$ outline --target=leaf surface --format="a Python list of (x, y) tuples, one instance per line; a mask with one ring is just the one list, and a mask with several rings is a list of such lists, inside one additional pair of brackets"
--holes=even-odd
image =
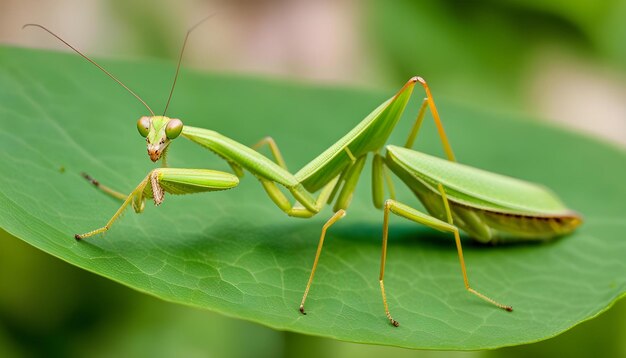
[[(626, 156), (623, 151), (585, 137), (523, 118), (495, 114), (440, 99), (437, 104), (459, 160), (472, 166), (544, 184), (553, 189), (571, 208), (585, 215), (585, 224), (574, 234), (551, 242), (488, 247), (464, 239), (464, 250), (471, 286), (515, 308), (512, 314), (495, 309), (465, 292), (452, 237), (398, 218), (392, 218), (385, 283), (392, 312), (402, 326), (392, 328), (385, 318), (378, 285), (382, 214), (371, 205), (369, 166), (364, 171), (347, 216), (330, 229), (303, 317), (297, 310), (309, 274), (323, 222), (332, 215), (328, 207), (312, 220), (288, 218), (270, 201), (255, 178), (247, 174), (236, 189), (191, 196), (168, 196), (160, 208), (148, 203), (142, 216), (128, 211), (109, 233), (77, 244), (72, 235), (105, 225), (120, 203), (93, 189), (79, 174), (84, 171), (113, 188), (129, 193), (154, 166), (148, 159), (144, 141), (136, 131), (135, 121), (147, 111), (112, 81), (75, 55), (2, 47), (0, 57), (0, 226), (16, 237), (67, 262), (168, 301), (209, 309), (280, 329), (358, 342), (426, 349), (481, 349), (528, 343), (552, 337), (604, 311), (626, 292)], [(168, 114), (190, 125), (212, 129), (248, 145), (269, 134), (278, 142), (292, 172), (306, 164), (350, 129), (396, 90), (372, 92), (183, 71)], [(165, 101), (173, 68), (170, 63), (102, 61), (104, 65), (158, 110)], [(182, 139), (173, 142), (169, 159), (172, 167), (230, 170), (225, 163), (206, 150)], [(427, 121), (416, 144), (418, 150), (442, 156), (433, 121)], [(389, 142), (403, 143), (420, 102), (417, 94)], [(421, 208), (416, 199), (396, 181), (400, 201)]]

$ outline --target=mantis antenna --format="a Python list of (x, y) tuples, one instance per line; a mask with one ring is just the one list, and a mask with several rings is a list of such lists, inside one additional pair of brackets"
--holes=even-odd
[(214, 16), (218, 12), (214, 12), (201, 20), (189, 28), (184, 39), (182, 47), (180, 53), (178, 61), (174, 79), (172, 85), (168, 98), (165, 108), (163, 112), (163, 116), (165, 116), (171, 100), (177, 80), (182, 60), (187, 41), (191, 32), (197, 28), (197, 27), (205, 22)]
[(59, 36), (47, 28), (43, 26), (38, 24), (31, 24), (26, 24), (21, 28), (23, 29), (27, 27), (37, 27), (47, 32), (56, 38), (78, 54), (85, 59), (94, 65), (111, 78), (115, 81), (130, 93), (146, 107), (152, 116), (156, 116), (152, 110), (145, 101), (141, 99), (138, 95), (123, 83), (104, 68), (77, 49), (64, 40)]

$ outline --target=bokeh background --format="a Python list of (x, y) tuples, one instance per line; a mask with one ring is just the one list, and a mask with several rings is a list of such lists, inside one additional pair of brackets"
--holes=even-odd
[[(205, 15), (218, 10), (218, 14), (191, 35), (184, 66), (214, 71), (365, 88), (394, 89), (415, 74), (427, 78), (437, 98), (448, 98), (502, 113), (520, 113), (592, 135), (626, 149), (626, 0), (497, 0), (465, 1), (441, 0), (302, 0), (176, 1), (70, 0), (48, 1), (0, 0), (0, 43), (67, 51), (57, 41), (42, 32), (21, 30), (22, 24), (34, 22), (46, 25), (91, 56), (121, 58), (152, 57), (172, 61), (172, 71), (186, 29)], [(449, 352), (411, 351), (397, 348), (360, 345), (278, 331), (212, 313), (166, 303), (78, 269), (34, 249), (4, 232), (0, 232), (0, 356), (174, 356), (297, 357), (340, 356), (380, 357), (449, 356)], [(535, 344), (492, 351), (455, 353), (460, 356), (595, 356), (626, 356), (626, 302), (622, 301), (606, 313), (555, 338)]]

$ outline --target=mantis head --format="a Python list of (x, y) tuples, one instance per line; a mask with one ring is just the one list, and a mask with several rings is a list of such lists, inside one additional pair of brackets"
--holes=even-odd
[(154, 162), (160, 159), (172, 140), (178, 137), (182, 131), (183, 127), (182, 121), (178, 119), (174, 119), (163, 116), (143, 116), (138, 120), (137, 125), (138, 130), (141, 135), (146, 138), (147, 144), (147, 149), (150, 159)]

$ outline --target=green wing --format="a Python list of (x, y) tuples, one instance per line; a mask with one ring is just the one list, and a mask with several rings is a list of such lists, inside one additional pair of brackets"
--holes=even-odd
[(353, 161), (346, 149), (347, 147), (356, 159), (367, 152), (375, 152), (382, 148), (401, 116), (411, 95), (416, 81), (412, 78), (400, 89), (398, 93), (375, 109), (353, 129), (295, 174), (296, 179), (310, 192), (314, 192), (320, 189), (334, 178)]
[(570, 211), (553, 192), (543, 186), (453, 162), (405, 148), (389, 145), (387, 149), (387, 163), (394, 172), (402, 170), (419, 179), (433, 190), (437, 192), (437, 184), (442, 183), (450, 199), (469, 206), (498, 211), (504, 210), (509, 212), (545, 215), (562, 214)]

